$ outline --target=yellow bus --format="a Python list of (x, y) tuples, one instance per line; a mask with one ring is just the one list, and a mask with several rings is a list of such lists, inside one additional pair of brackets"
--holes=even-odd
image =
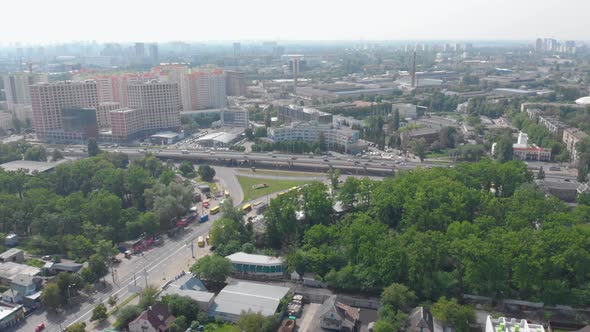
[(203, 247), (205, 246), (205, 242), (202, 236), (199, 236), (197, 243), (197, 244), (199, 247)]
[(213, 215), (214, 215), (220, 212), (220, 208), (221, 207), (217, 206), (210, 209), (210, 214)]
[(263, 202), (259, 201), (256, 201), (258, 202), (253, 203), (253, 206), (257, 206), (261, 204)]
[(242, 207), (242, 208), (245, 213), (246, 211), (246, 213), (251, 211), (252, 210), (252, 206), (249, 204), (247, 204)]

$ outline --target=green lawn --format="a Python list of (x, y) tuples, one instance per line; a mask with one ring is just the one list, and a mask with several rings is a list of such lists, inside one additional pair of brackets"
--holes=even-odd
[(210, 323), (206, 325), (205, 326), (205, 332), (239, 332), (239, 328), (237, 326), (228, 324), (223, 324), (223, 325), (216, 323)]
[(244, 175), (253, 174), (268, 175), (277, 176), (300, 177), (326, 177), (325, 173), (298, 172), (284, 171), (270, 170), (266, 170), (256, 169), (256, 171), (254, 172), (250, 170), (238, 170), (238, 173)]
[[(292, 187), (312, 182), (307, 180), (283, 180), (269, 179), (255, 178), (244, 176), (236, 176), (241, 186), (244, 196), (243, 202), (247, 202), (265, 195), (270, 194), (288, 189)], [(265, 184), (269, 187), (258, 189), (254, 189), (253, 187), (260, 184)]]

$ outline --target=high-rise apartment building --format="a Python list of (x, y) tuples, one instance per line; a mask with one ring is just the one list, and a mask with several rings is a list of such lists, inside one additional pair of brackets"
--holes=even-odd
[(152, 64), (155, 65), (159, 64), (159, 58), (158, 45), (156, 44), (151, 44), (149, 48), (149, 53), (150, 59)]
[(142, 60), (145, 56), (145, 44), (143, 43), (135, 43), (135, 57), (140, 60)]
[(177, 83), (162, 82), (158, 82), (154, 80), (147, 83), (131, 84), (128, 87), (128, 104), (129, 108), (139, 111), (143, 122), (143, 128), (147, 131), (151, 131), (163, 129), (177, 129), (180, 125), (180, 112), (181, 108), (179, 87)]
[(222, 108), (226, 106), (227, 101), (225, 75), (224, 70), (216, 69), (218, 70), (206, 71), (202, 71), (194, 72), (188, 75), (188, 83), (190, 102), (190, 106), (192, 110), (212, 108)]
[(39, 139), (60, 140), (77, 139), (79, 135), (72, 135), (64, 130), (63, 113), (64, 109), (80, 108), (87, 109), (87, 108), (96, 109), (98, 105), (98, 95), (96, 82), (92, 80), (82, 82), (71, 82), (45, 83), (34, 84), (30, 86), (30, 93), (32, 105), (33, 117), (33, 126)]
[(107, 128), (111, 127), (109, 112), (120, 108), (120, 104), (116, 102), (107, 102), (105, 103), (99, 103), (96, 114), (97, 116), (97, 123), (99, 128)]
[(118, 97), (116, 92), (118, 84), (117, 77), (113, 76), (98, 76), (93, 78), (96, 82), (99, 101), (101, 103), (112, 102), (116, 102)]
[(144, 126), (143, 117), (140, 111), (138, 110), (127, 108), (120, 108), (109, 112), (109, 121), (111, 124), (111, 131), (113, 139), (122, 140), (126, 140), (133, 138), (144, 130)]
[(158, 80), (162, 81), (174, 83), (178, 83), (180, 89), (181, 103), (184, 110), (191, 110), (189, 87), (189, 79), (188, 81), (189, 70), (188, 66), (183, 64), (169, 64), (167, 65), (159, 66), (152, 69), (152, 73), (158, 76)]
[(19, 72), (17, 73), (13, 73), (3, 76), (5, 93), (9, 110), (11, 110), (17, 105), (31, 105), (31, 99), (29, 86), (40, 82), (47, 82), (47, 74), (34, 74), (23, 72)]
[(226, 70), (225, 72), (226, 76), (226, 92), (228, 96), (242, 96), (246, 95), (246, 81), (245, 74), (242, 72)]

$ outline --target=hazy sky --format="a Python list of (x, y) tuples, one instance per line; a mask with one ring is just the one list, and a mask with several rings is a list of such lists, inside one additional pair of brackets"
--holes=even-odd
[(233, 41), (260, 40), (372, 40), (441, 39), (445, 40), (504, 39), (531, 40), (537, 37), (550, 37), (561, 39), (590, 40), (590, 0), (348, 0), (298, 0), (294, 1), (272, 0), (52, 0), (2, 0), (0, 6), (0, 42), (49, 42), (79, 40), (116, 41), (228, 40)]

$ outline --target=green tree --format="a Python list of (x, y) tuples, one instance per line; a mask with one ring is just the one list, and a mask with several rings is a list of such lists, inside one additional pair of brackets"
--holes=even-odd
[(426, 141), (422, 138), (421, 139), (412, 141), (411, 144), (412, 152), (419, 158), (422, 163), (426, 155), (427, 149), (427, 145)]
[(65, 332), (86, 332), (86, 323), (84, 322), (78, 322), (67, 327), (64, 331)]
[(403, 284), (394, 283), (384, 289), (381, 295), (381, 301), (382, 305), (390, 305), (398, 310), (404, 311), (408, 309), (414, 305), (417, 299), (415, 293)]
[(213, 181), (213, 177), (214, 178), (216, 173), (214, 169), (210, 166), (208, 165), (203, 165), (198, 167), (198, 173), (200, 177), (203, 181), (209, 182)]
[(537, 174), (537, 179), (541, 180), (545, 178), (545, 173), (543, 168), (542, 165), (539, 169), (538, 173)]
[(155, 303), (157, 297), (158, 291), (159, 293), (158, 289), (152, 286), (148, 286), (141, 291), (138, 306), (143, 310), (147, 309), (147, 308)]
[(459, 332), (469, 332), (469, 322), (475, 322), (475, 312), (471, 307), (459, 305), (455, 299), (448, 300), (444, 297), (442, 297), (432, 306), (431, 311), (434, 317), (448, 325), (452, 326)]
[(172, 314), (176, 317), (180, 317), (181, 316), (186, 317), (189, 322), (197, 320), (199, 311), (198, 303), (189, 297), (188, 296), (170, 295), (164, 295), (161, 300), (163, 304), (168, 306), (168, 308)]
[(260, 313), (250, 313), (242, 312), (236, 324), (241, 332), (273, 332), (277, 330), (278, 326), (276, 319), (272, 316), (265, 316)]
[(170, 326), (168, 330), (168, 332), (184, 332), (189, 328), (190, 324), (190, 323), (185, 316), (177, 316), (175, 320)]
[(97, 320), (101, 321), (107, 318), (107, 309), (105, 305), (101, 303), (98, 303), (94, 308), (92, 312), (91, 321), (95, 321)]
[(179, 169), (183, 176), (188, 177), (195, 176), (193, 175), (194, 171), (194, 166), (191, 162), (184, 160), (179, 167)]
[(87, 144), (87, 150), (89, 157), (92, 157), (97, 155), (101, 152), (95, 139), (91, 138), (89, 138)]
[(41, 295), (41, 302), (45, 308), (53, 311), (57, 311), (62, 304), (63, 300), (58, 285), (54, 283), (49, 283), (44, 289)]
[(394, 131), (398, 131), (400, 126), (400, 114), (398, 109), (395, 109), (393, 112), (392, 128)]
[(503, 135), (503, 136), (499, 138), (495, 145), (494, 157), (500, 162), (505, 162), (509, 161), (513, 159), (513, 145), (511, 137), (507, 135)]
[(136, 305), (129, 305), (120, 309), (117, 313), (117, 319), (115, 323), (114, 322), (114, 327), (120, 329), (126, 328), (130, 322), (134, 320), (136, 317), (140, 315), (143, 310), (140, 306)]
[(331, 183), (333, 189), (337, 189), (339, 184), (339, 178), (341, 174), (341, 170), (339, 169), (335, 169), (337, 170), (331, 170), (328, 172), (328, 176)]
[(386, 320), (380, 319), (376, 321), (373, 330), (375, 332), (389, 332), (396, 331), (395, 327), (394, 327), (393, 323), (390, 322)]
[(256, 129), (254, 135), (255, 138), (267, 137), (267, 128), (265, 127), (259, 127), (257, 128)]
[(247, 139), (250, 141), (254, 140), (254, 134), (251, 128), (249, 127), (245, 129), (244, 133)]
[(47, 159), (47, 153), (44, 147), (40, 146), (32, 146), (25, 151), (24, 158), (25, 160), (38, 161), (46, 161)]
[(197, 261), (191, 268), (191, 272), (201, 278), (211, 282), (220, 283), (218, 284), (224, 283), (226, 279), (231, 273), (233, 268), (230, 260), (224, 257), (219, 256), (215, 255), (210, 255), (202, 258)]
[(64, 157), (60, 150), (58, 149), (54, 149), (52, 155), (52, 161), (57, 161), (63, 159)]

